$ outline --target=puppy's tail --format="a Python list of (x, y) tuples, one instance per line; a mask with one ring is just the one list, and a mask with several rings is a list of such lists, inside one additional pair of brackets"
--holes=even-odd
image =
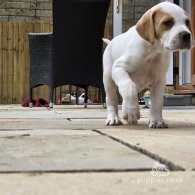
[(106, 42), (104, 43), (109, 44), (110, 42), (110, 40), (108, 39), (102, 38), (103, 42)]

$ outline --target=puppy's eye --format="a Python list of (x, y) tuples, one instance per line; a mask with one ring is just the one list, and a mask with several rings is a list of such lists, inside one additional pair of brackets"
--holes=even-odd
[(168, 27), (172, 27), (174, 23), (173, 20), (166, 20), (163, 22), (163, 26), (164, 25)]
[(185, 23), (188, 28), (190, 26), (190, 22), (187, 18), (185, 22)]

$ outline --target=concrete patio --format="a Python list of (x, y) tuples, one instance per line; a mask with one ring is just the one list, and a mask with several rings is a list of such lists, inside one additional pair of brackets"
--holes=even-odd
[(60, 106), (56, 106), (52, 109), (46, 108), (24, 108), (19, 105), (0, 105), (0, 194), (3, 195), (35, 195), (52, 194), (59, 195), (63, 194), (72, 195), (107, 195), (111, 194), (115, 195), (119, 194), (123, 195), (130, 194), (178, 194), (194, 194), (195, 190), (195, 107), (166, 107), (163, 111), (164, 117), (169, 125), (169, 129), (149, 129), (147, 125), (149, 113), (149, 109), (141, 109), (141, 119), (138, 126), (105, 126), (106, 110), (100, 105), (90, 105), (85, 109), (81, 106), (64, 105)]

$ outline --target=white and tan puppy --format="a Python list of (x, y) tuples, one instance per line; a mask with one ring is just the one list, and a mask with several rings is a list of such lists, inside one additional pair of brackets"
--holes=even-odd
[(122, 124), (119, 118), (118, 111), (117, 86), (123, 99), (122, 108), (123, 118), (130, 124), (137, 124), (140, 117), (140, 114), (138, 102), (138, 92), (139, 92), (146, 88), (150, 88), (151, 98), (151, 107), (150, 112), (149, 127), (154, 128), (167, 128), (168, 126), (164, 121), (162, 117), (163, 98), (163, 94), (165, 86), (166, 74), (169, 64), (169, 52), (173, 51), (190, 49), (192, 46), (192, 35), (189, 18), (184, 10), (175, 4), (167, 2), (163, 2), (156, 5), (146, 12), (136, 25), (131, 28), (126, 32), (114, 38), (112, 41), (104, 40), (108, 45), (104, 53), (103, 60), (103, 77), (106, 94), (106, 100), (108, 116), (107, 115), (106, 125), (118, 125)]

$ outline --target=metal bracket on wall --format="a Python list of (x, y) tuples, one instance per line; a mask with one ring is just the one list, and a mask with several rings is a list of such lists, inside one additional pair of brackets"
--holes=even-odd
[(119, 13), (120, 11), (120, 0), (116, 0), (116, 12)]

